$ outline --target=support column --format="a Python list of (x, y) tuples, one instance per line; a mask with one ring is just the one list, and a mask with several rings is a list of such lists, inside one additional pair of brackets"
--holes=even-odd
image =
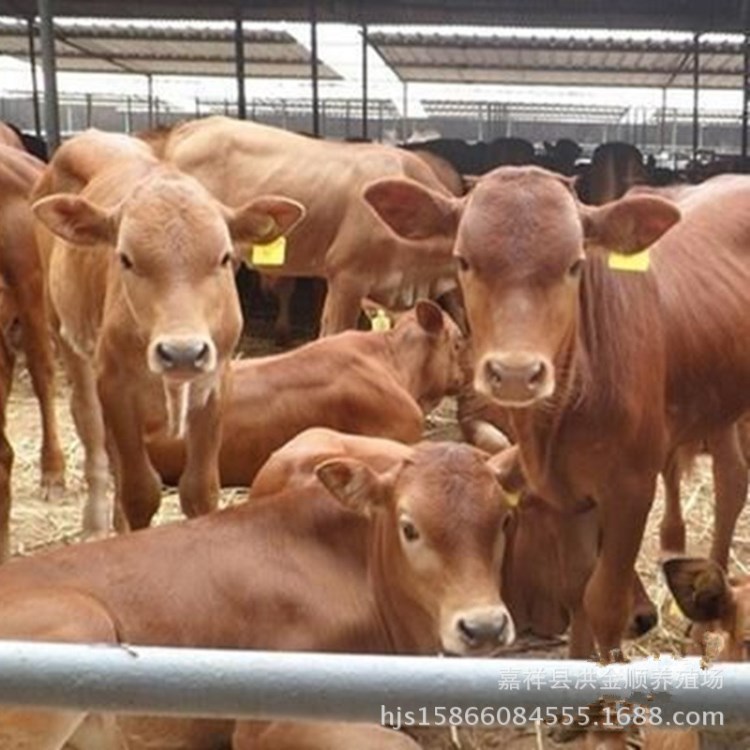
[(44, 82), (44, 113), (45, 135), (48, 146), (48, 154), (50, 158), (60, 143), (60, 124), (56, 72), (56, 64), (54, 38), (53, 9), (53, 0), (37, 0), (37, 5), (40, 22), (40, 36)]
[(247, 109), (245, 83), (245, 61), (244, 34), (242, 13), (239, 9), (235, 21), (235, 32), (234, 36), (235, 46), (236, 79), (237, 85), (238, 118), (241, 120), (247, 120)]
[(700, 81), (700, 33), (694, 34), (693, 57), (693, 111), (692, 134), (692, 151), (693, 163), (695, 163), (700, 143), (699, 97)]
[(403, 83), (402, 104), (402, 138), (403, 142), (406, 142), (408, 138), (408, 121), (409, 117), (408, 106), (408, 84), (405, 80)]
[(361, 134), (363, 139), (368, 139), (368, 52), (369, 42), (367, 25), (363, 24), (361, 28), (362, 46), (362, 121)]
[(148, 129), (154, 129), (154, 108), (153, 85), (153, 77), (151, 74), (147, 74), (147, 97)]
[(35, 21), (34, 17), (29, 17), (27, 21), (29, 61), (32, 87), (32, 99), (35, 133), (37, 137), (41, 137), (42, 130), (38, 81), (36, 66), (37, 62), (36, 57), (36, 36)]
[(310, 34), (311, 32), (311, 73), (312, 95), (312, 128), (314, 136), (320, 136), (319, 89), (318, 53), (317, 34), (317, 0), (309, 0)]
[(744, 173), (750, 171), (747, 161), (748, 153), (748, 128), (750, 117), (750, 33), (746, 32), (744, 37), (743, 52), (743, 106), (742, 117), (741, 150), (743, 169)]

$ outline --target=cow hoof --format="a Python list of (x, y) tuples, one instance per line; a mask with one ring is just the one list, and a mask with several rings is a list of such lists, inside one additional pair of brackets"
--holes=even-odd
[(42, 497), (43, 501), (52, 504), (59, 504), (63, 501), (65, 493), (65, 482), (64, 477), (56, 474), (43, 476), (41, 484), (42, 490)]

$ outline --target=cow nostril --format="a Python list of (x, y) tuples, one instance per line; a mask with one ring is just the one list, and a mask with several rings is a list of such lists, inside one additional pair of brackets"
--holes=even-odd
[(491, 382), (497, 385), (501, 384), (503, 379), (503, 368), (499, 363), (493, 360), (488, 360), (484, 366), (486, 378)]
[(472, 627), (464, 618), (460, 618), (457, 623), (457, 627), (462, 637), (467, 643), (472, 644), (476, 641), (476, 631)]
[(175, 363), (175, 358), (173, 354), (172, 348), (161, 342), (156, 345), (156, 354), (165, 367), (172, 367)]
[(528, 379), (528, 384), (533, 387), (539, 387), (543, 382), (546, 375), (546, 366), (542, 361), (538, 361), (531, 368)]
[(195, 364), (200, 365), (205, 364), (209, 357), (210, 349), (208, 343), (202, 342), (199, 346), (197, 351), (197, 355), (195, 359)]

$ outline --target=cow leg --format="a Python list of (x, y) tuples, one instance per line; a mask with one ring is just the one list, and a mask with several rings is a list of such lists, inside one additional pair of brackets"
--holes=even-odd
[(109, 464), (107, 455), (102, 410), (96, 388), (96, 380), (91, 363), (78, 356), (62, 338), (60, 344), (60, 351), (66, 371), (71, 383), (70, 409), (78, 435), (84, 447), (84, 472), (87, 484), (88, 495), (83, 512), (83, 528), (84, 536), (103, 535), (109, 530), (112, 522), (112, 512), (108, 496)]
[(14, 357), (4, 338), (0, 336), (0, 563), (5, 562), (10, 554), (9, 530), (11, 503), (11, 473), (14, 456), (13, 450), (7, 438), (6, 431), (6, 415), (7, 403), (10, 393), (13, 375)]
[(105, 426), (109, 434), (110, 455), (115, 468), (116, 490), (116, 503), (121, 509), (130, 528), (134, 530), (148, 527), (161, 502), (161, 479), (151, 464), (147, 454), (140, 421), (137, 399), (123, 382), (109, 373), (105, 373), (97, 379), (97, 388), (103, 411)]
[[(221, 443), (221, 423), (220, 400), (218, 389), (213, 389), (202, 407), (191, 409), (188, 414), (187, 431), (185, 440), (186, 452), (185, 467), (179, 481), (179, 494), (181, 506), (186, 516), (193, 517), (210, 512), (217, 507), (220, 492), (219, 455)], [(226, 386), (222, 384), (219, 388), (226, 390)]]
[(366, 293), (360, 285), (349, 279), (339, 276), (329, 280), (328, 289), (322, 315), (320, 337), (332, 335), (348, 329), (356, 328), (361, 309), (361, 302)]
[(45, 499), (54, 500), (60, 496), (64, 488), (65, 461), (59, 438), (55, 410), (55, 371), (50, 332), (46, 310), (43, 278), (41, 270), (26, 277), (14, 286), (18, 316), (23, 332), (23, 347), (33, 388), (39, 404), (42, 424), (41, 479)]
[(562, 573), (562, 585), (561, 600), (569, 614), (570, 621), (569, 654), (570, 658), (590, 659), (594, 650), (593, 637), (583, 603), (583, 598), (587, 583), (595, 566), (598, 544), (598, 518), (595, 509), (587, 512), (574, 515), (557, 514), (559, 539), (560, 569)]
[(601, 657), (605, 659), (611, 658), (614, 651), (619, 652), (628, 617), (631, 613), (635, 562), (641, 543), (655, 487), (655, 477), (650, 477), (648, 483), (634, 483), (631, 488), (621, 487), (616, 497), (608, 495), (599, 505), (601, 544), (597, 563), (584, 595), (584, 605)]
[(280, 346), (287, 344), (290, 341), (292, 328), (291, 321), (291, 305), (292, 299), (296, 286), (296, 279), (292, 277), (281, 277), (274, 280), (273, 289), (278, 301), (278, 312), (276, 320), (274, 324), (274, 339), (276, 344)]
[(680, 490), (682, 469), (678, 453), (670, 458), (663, 472), (663, 476), (665, 491), (665, 507), (660, 526), (660, 543), (662, 552), (684, 553), (686, 548), (686, 530), (682, 514), (680, 495)]
[[(74, 590), (55, 588), (30, 588), (10, 593), (3, 599), (0, 620), (0, 637), (4, 640), (21, 640), (70, 643), (118, 643), (114, 622), (103, 605), (88, 595)], [(61, 750), (86, 718), (85, 711), (47, 711), (39, 709), (0, 708), (0, 747), (10, 750)]]
[(727, 429), (713, 434), (708, 440), (708, 450), (712, 457), (713, 463), (712, 467), (715, 492), (715, 509), (714, 536), (710, 556), (713, 560), (726, 569), (728, 564), (729, 552), (736, 523), (747, 499), (748, 485), (748, 467), (740, 444), (737, 423)]

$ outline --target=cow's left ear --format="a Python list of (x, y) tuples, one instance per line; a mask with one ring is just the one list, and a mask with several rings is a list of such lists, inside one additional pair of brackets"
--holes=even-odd
[(520, 499), (521, 493), (527, 489), (527, 483), (521, 464), (518, 446), (514, 445), (489, 457), (486, 463), (505, 493), (508, 504), (512, 507), (516, 506)]
[(669, 200), (654, 196), (639, 195), (625, 197), (599, 207), (580, 206), (585, 239), (588, 243), (598, 246), (606, 250), (628, 255), (641, 252), (650, 246), (679, 221), (681, 215), (677, 206)]
[(442, 309), (435, 303), (429, 300), (418, 300), (415, 307), (415, 312), (417, 321), (422, 329), (427, 333), (433, 335), (439, 335), (445, 328), (443, 313)]
[(288, 235), (305, 216), (305, 209), (300, 203), (287, 198), (275, 196), (262, 196), (251, 201), (237, 209), (230, 209), (225, 207), (225, 216), (232, 240), (236, 242), (246, 242), (269, 243), (284, 235)]
[(694, 622), (705, 622), (721, 619), (727, 615), (733, 603), (733, 592), (721, 567), (712, 560), (702, 558), (674, 557), (663, 562), (663, 568), (668, 586), (684, 615)]
[(390, 227), (397, 235), (406, 239), (420, 240), (455, 235), (460, 217), (461, 200), (428, 188), (413, 180), (404, 178), (383, 178), (369, 184), (364, 188), (363, 198), (386, 225)]
[(315, 467), (315, 475), (329, 491), (346, 508), (356, 513), (367, 516), (373, 511), (384, 506), (391, 497), (400, 465), (380, 474), (375, 472), (362, 462), (355, 459), (342, 458), (328, 460)]
[(117, 211), (107, 208), (103, 208), (92, 203), (82, 196), (70, 194), (57, 194), (38, 200), (32, 207), (33, 214), (53, 233), (73, 245), (88, 246), (103, 244), (115, 245), (117, 236)]

